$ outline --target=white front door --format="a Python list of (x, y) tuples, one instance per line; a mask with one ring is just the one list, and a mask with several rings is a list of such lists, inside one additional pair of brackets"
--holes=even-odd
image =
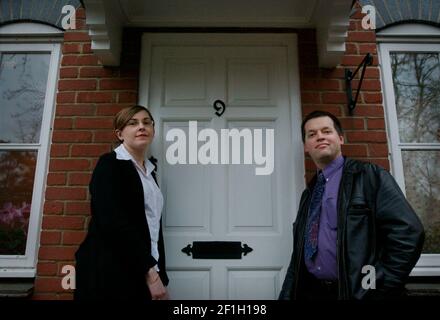
[[(167, 270), (170, 277), (169, 291), (173, 299), (277, 299), (290, 258), (292, 247), (291, 225), (295, 217), (300, 193), (303, 188), (303, 155), (300, 137), (300, 114), (296, 51), (296, 37), (292, 35), (222, 35), (196, 34), (159, 35), (145, 34), (143, 41), (142, 66), (140, 89), (140, 103), (149, 106), (156, 121), (156, 136), (150, 152), (158, 159), (159, 184), (164, 195), (163, 225), (166, 249)], [(247, 245), (254, 250), (245, 255), (239, 253), (230, 258), (224, 251), (221, 259), (210, 257), (194, 258), (198, 254), (181, 252), (184, 247), (193, 248), (208, 241), (222, 241), (227, 246)], [(186, 154), (179, 154), (187, 163), (171, 165), (166, 157), (167, 151), (178, 140), (166, 141), (167, 132), (177, 128), (182, 129), (186, 143)], [(266, 167), (270, 173), (270, 158), (262, 165), (255, 157), (255, 146), (262, 139), (262, 155), (270, 153), (270, 134), (268, 129), (273, 129), (273, 172), (268, 175), (257, 175), (255, 169)], [(244, 134), (239, 148), (231, 148), (232, 139), (227, 149), (220, 129), (234, 129)], [(202, 164), (198, 153), (208, 141), (217, 147), (216, 154), (206, 153), (219, 164)], [(218, 138), (210, 136), (204, 142), (198, 134), (204, 128), (214, 129)], [(221, 116), (216, 115), (213, 105), (216, 100), (222, 100), (227, 108)], [(228, 250), (224, 246), (218, 249), (213, 243), (208, 249), (215, 255), (215, 250)], [(239, 164), (232, 164), (233, 153), (238, 151)], [(261, 129), (262, 136), (256, 135), (257, 129)]]

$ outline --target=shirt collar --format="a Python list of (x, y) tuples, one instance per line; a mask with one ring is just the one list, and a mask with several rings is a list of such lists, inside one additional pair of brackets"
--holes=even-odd
[(327, 165), (322, 171), (326, 179), (330, 178), (333, 174), (337, 172), (344, 164), (344, 158), (341, 154), (341, 156), (339, 156)]
[[(137, 164), (133, 157), (127, 150), (122, 143), (117, 147), (114, 150), (116, 154), (116, 158), (119, 160), (130, 160), (135, 164), (133, 165), (137, 166)], [(146, 158), (146, 155), (144, 159), (146, 167), (147, 175), (151, 174), (151, 172), (153, 172), (155, 167), (153, 163)]]

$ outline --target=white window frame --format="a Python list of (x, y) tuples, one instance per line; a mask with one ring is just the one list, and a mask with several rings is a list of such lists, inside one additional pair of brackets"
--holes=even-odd
[(43, 214), (44, 194), (48, 169), (50, 143), (55, 106), (56, 87), (58, 78), (61, 47), (63, 32), (53, 27), (36, 23), (17, 23), (0, 27), (0, 52), (41, 53), (50, 53), (50, 59), (42, 119), (39, 143), (22, 144), (6, 143), (0, 143), (0, 150), (38, 150), (33, 188), (31, 208), (25, 254), (21, 255), (0, 255), (0, 278), (23, 277), (35, 277), (41, 229), (41, 223)]
[[(382, 87), (384, 95), (384, 101), (388, 143), (390, 147), (390, 153), (391, 171), (404, 194), (406, 194), (403, 163), (402, 160), (402, 150), (440, 150), (440, 144), (436, 143), (401, 143), (399, 139), (399, 131), (391, 67), (390, 52), (428, 52), (432, 51), (440, 53), (440, 29), (431, 26), (416, 24), (404, 24), (388, 28), (377, 33), (379, 63), (381, 72)], [(412, 276), (440, 276), (440, 254), (422, 254), (416, 266), (411, 273)]]

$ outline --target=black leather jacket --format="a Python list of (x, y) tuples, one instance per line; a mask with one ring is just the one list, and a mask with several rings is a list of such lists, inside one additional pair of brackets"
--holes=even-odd
[[(338, 198), (337, 262), (338, 266), (339, 299), (371, 299), (388, 296), (394, 293), (402, 291), (408, 276), (420, 256), (424, 240), (424, 229), (419, 219), (409, 204), (392, 176), (384, 169), (372, 164), (346, 158), (342, 175)], [(293, 227), (293, 235), (294, 243), (292, 256), (279, 298), (284, 300), (301, 298), (302, 289), (307, 285), (305, 278), (305, 266), (303, 256), (305, 226), (312, 188), (316, 180), (316, 176), (308, 187), (302, 194), (297, 217)], [(375, 267), (376, 277), (376, 289), (362, 289), (362, 280), (367, 274), (362, 272), (362, 268), (367, 265)]]

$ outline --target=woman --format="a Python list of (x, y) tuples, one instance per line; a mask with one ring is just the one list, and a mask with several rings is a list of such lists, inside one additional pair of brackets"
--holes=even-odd
[(161, 226), (161, 212), (163, 205), (163, 197), (156, 183), (154, 166), (146, 157), (146, 152), (154, 137), (154, 120), (150, 112), (143, 106), (134, 106), (123, 109), (115, 116), (114, 123), (115, 133), (121, 144), (113, 151), (101, 156), (94, 170), (90, 184), (91, 202), (91, 218), (87, 236), (76, 253), (76, 282), (75, 299), (168, 299), (167, 287), (168, 279), (165, 269), (164, 245)]

